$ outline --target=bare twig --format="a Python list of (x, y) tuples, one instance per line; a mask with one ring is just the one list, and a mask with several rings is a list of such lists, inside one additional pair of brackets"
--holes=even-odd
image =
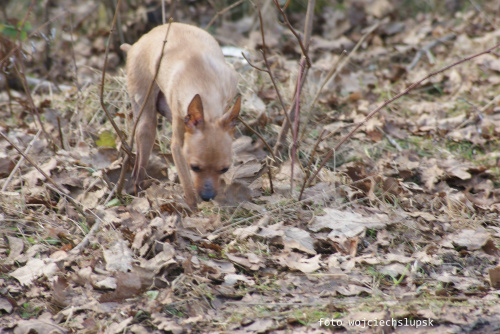
[[(309, 0), (306, 15), (305, 25), (304, 32), (304, 40), (302, 41), (298, 38), (300, 46), (307, 63), (308, 63), (303, 74), (302, 79), (299, 84), (296, 85), (296, 89), (301, 88), (305, 82), (310, 64), (309, 59), (307, 53), (309, 48), (314, 12), (315, 0)], [(292, 103), (289, 112), (285, 111), (286, 115), (286, 118), (280, 130), (277, 141), (274, 148), (274, 153), (278, 154), (279, 150), (282, 148), (291, 125), (293, 120), (293, 109), (296, 103), (301, 103), (296, 98), (296, 94), (294, 94), (294, 99)], [(277, 4), (277, 0), (273, 0), (277, 6), (285, 21), (288, 22), (286, 15), (282, 9)], [(289, 24), (288, 23), (288, 28), (293, 29)], [(296, 33), (293, 34), (297, 37)], [(292, 33), (294, 32), (292, 29)]]
[(128, 156), (132, 157), (131, 147), (127, 143), (123, 133), (114, 121), (108, 109), (105, 104), (104, 99), (104, 90), (106, 70), (107, 64), (110, 45), (115, 27), (118, 15), (120, 5), (122, 0), (118, 0), (118, 3), (116, 7), (106, 46), (105, 53), (104, 63), (102, 73), (100, 89), (100, 102), (101, 106), (105, 113), (107, 117), (121, 141), (122, 145), (121, 146), (124, 150)]
[(272, 178), (272, 174), (271, 169), (267, 160), (266, 161), (267, 169), (269, 182), (270, 186), (270, 193), (273, 194), (274, 192), (274, 190)]
[(30, 142), (26, 148), (23, 155), (21, 157), (5, 182), (1, 190), (3, 193), (7, 189), (14, 175), (20, 167), (21, 165), (24, 161), (25, 160), (24, 155), (27, 155), (31, 149), (31, 148), (35, 142), (38, 138), (41, 132), (41, 130), (39, 130), (35, 136)]
[(90, 238), (96, 234), (99, 230), (101, 226), (103, 221), (99, 218), (94, 224), (89, 232), (79, 244), (73, 248), (70, 252), (70, 254), (77, 254), (77, 253), (88, 245), (90, 241)]
[(481, 52), (475, 54), (471, 56), (464, 58), (441, 69), (431, 73), (409, 86), (409, 87), (392, 98), (386, 101), (380, 106), (375, 109), (368, 114), (363, 121), (357, 124), (334, 148), (328, 152), (318, 168), (313, 175), (307, 182), (307, 186), (312, 182), (334, 152), (338, 150), (343, 143), (344, 143), (363, 125), (383, 108), (394, 101), (405, 95), (426, 80), (438, 74), (446, 71), (451, 68), (475, 58), (485, 54), (492, 53), (496, 49), (500, 47), (500, 43), (493, 47)]
[(274, 161), (277, 161), (276, 157), (274, 155), (270, 146), (264, 138), (241, 118), (242, 117), (238, 116), (238, 120), (249, 130), (259, 138), (264, 144), (270, 152)]
[[(340, 55), (336, 62), (335, 62), (317, 91), (314, 97), (306, 114), (306, 118), (304, 124), (307, 125), (311, 117), (312, 110), (318, 99), (325, 85), (335, 78), (340, 71), (342, 67), (345, 63), (339, 66), (338, 65), (345, 55), (347, 55), (347, 51), (343, 50)], [(306, 127), (304, 127), (301, 134), (300, 141), (302, 140), (306, 130)]]
[(82, 216), (86, 216), (81, 207), (57, 185), (57, 183), (46, 173), (27, 155), (14, 143), (2, 132), (0, 130), (0, 135), (17, 151), (21, 154), (22, 157), (26, 160), (45, 177), (48, 182), (51, 183), (58, 193), (62, 196), (66, 197), (80, 214), (82, 214)]
[(240, 0), (230, 5), (220, 11), (218, 11), (210, 21), (205, 28), (205, 30), (208, 30), (216, 20), (219, 16), (223, 14), (246, 1), (247, 0)]
[[(64, 11), (59, 15), (55, 16), (47, 22), (45, 22), (30, 33), (27, 38), (29, 39), (38, 33), (47, 25), (56, 20), (60, 19), (60, 18), (68, 13), (66, 10), (62, 10)], [(2, 68), (3, 64), (8, 60), (9, 60), (11, 56), (22, 48), (22, 44), (20, 43), (8, 51), (7, 53), (0, 61), (0, 68)]]
[(294, 181), (293, 183), (294, 175), (294, 166), (296, 157), (296, 153), (298, 144), (298, 136), (300, 113), (300, 103), (301, 85), (300, 85), (303, 73), (304, 73), (306, 59), (303, 57), (300, 62), (300, 66), (298, 75), (297, 79), (297, 83), (295, 101), (296, 101), (295, 106), (295, 112), (294, 127), (292, 133), (293, 139), (291, 161), (291, 172), (290, 183), (291, 191), (293, 194)]
[(162, 19), (162, 24), (166, 24), (165, 9), (165, 0), (162, 0), (161, 3)]
[(491, 100), (484, 106), (479, 110), (480, 113), (484, 113), (490, 106), (494, 104), (498, 101), (500, 100), (500, 94), (496, 96)]
[(305, 189), (306, 183), (310, 175), (312, 162), (318, 146), (323, 139), (324, 139), (323, 136), (326, 131), (327, 130), (323, 129), (314, 146), (311, 152), (310, 158), (307, 167), (302, 186), (300, 192), (298, 200), (300, 201), (302, 198), (303, 193)]
[(393, 137), (378, 126), (376, 127), (378, 131), (384, 134), (389, 142), (390, 143), (400, 152), (403, 150), (401, 147)]
[[(259, 68), (251, 64), (251, 62), (243, 55), (249, 64), (253, 67), (268, 74), (275, 90), (288, 122), (290, 123), (290, 121), (286, 107), (283, 99), (271, 69), (267, 56), (267, 46), (265, 40), (265, 36), (262, 16), (261, 12), (260, 7), (258, 7), (254, 4), (258, 14), (259, 19), (261, 36), (262, 44), (262, 54), (264, 61), (267, 70)], [(274, 155), (277, 153), (273, 151)]]
[(57, 120), (58, 128), (60, 139), (61, 148), (64, 150), (66, 149), (64, 143), (64, 137), (62, 129), (60, 117), (58, 116), (57, 115)]
[(18, 57), (17, 63), (21, 69), (20, 71), (17, 67), (18, 66), (14, 66), (14, 68), (19, 77), (21, 81), (30, 105), (31, 106), (30, 110), (33, 114), (38, 122), (41, 129), (44, 135), (47, 139), (49, 141), (50, 145), (54, 151), (57, 145), (52, 137), (46, 130), (41, 118), (39, 111), (34, 102), (28, 83), (26, 78), (25, 67), (23, 61)]
[(454, 34), (449, 34), (429, 43), (420, 49), (416, 54), (414, 58), (411, 63), (407, 66), (406, 71), (411, 71), (417, 64), (424, 53), (428, 55), (429, 60), (431, 64), (433, 64), (433, 60), (431, 56), (430, 55), (430, 50), (436, 46), (440, 44), (450, 40), (456, 37), (456, 35)]
[[(345, 66), (349, 61), (356, 53), (359, 48), (364, 42), (368, 36), (376, 30), (382, 22), (378, 22), (371, 26), (357, 43), (352, 50), (345, 59), (344, 58), (337, 68), (337, 65), (341, 60), (346, 53), (346, 51), (344, 50), (338, 60), (329, 72), (318, 90), (315, 95), (307, 113), (306, 112), (306, 116), (305, 125), (309, 122), (313, 108), (316, 103), (318, 98), (324, 87), (326, 85), (331, 81), (335, 79), (340, 72)], [(301, 141), (305, 133), (305, 126), (300, 139)]]
[[(280, 5), (279, 6), (278, 0), (273, 0), (273, 1), (280, 12), (285, 23), (289, 29), (296, 38), (300, 46), (303, 56), (306, 60), (307, 67), (310, 67), (311, 65), (307, 50), (309, 46), (310, 32), (312, 25), (312, 20), (307, 20), (312, 16), (314, 12), (314, 8), (315, 0), (308, 0), (308, 7), (306, 15), (306, 25), (305, 29), (304, 40), (301, 39), (301, 38), (295, 30), (291, 25), (286, 14), (284, 12)], [(312, 8), (312, 10), (309, 9)]]

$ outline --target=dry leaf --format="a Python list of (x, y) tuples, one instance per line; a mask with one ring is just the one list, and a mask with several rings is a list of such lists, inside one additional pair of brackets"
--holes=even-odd
[(387, 215), (383, 214), (373, 214), (370, 216), (364, 216), (360, 214), (346, 211), (342, 211), (331, 208), (325, 208), (326, 215), (322, 216), (317, 216), (314, 222), (308, 228), (316, 233), (322, 230), (332, 230), (328, 236), (329, 238), (342, 237), (354, 237), (363, 233), (367, 229), (380, 229), (391, 223)]
[(132, 269), (132, 263), (133, 259), (132, 257), (132, 253), (125, 241), (120, 239), (115, 242), (110, 248), (103, 251), (104, 258), (106, 262), (106, 270), (114, 272), (115, 271), (127, 272)]
[(9, 275), (15, 278), (23, 285), (28, 286), (32, 284), (34, 280), (44, 275), (48, 278), (52, 277), (56, 273), (58, 269), (57, 264), (50, 259), (45, 259), (31, 258), (24, 267), (19, 268)]
[(313, 245), (314, 241), (308, 232), (298, 228), (293, 227), (285, 230), (283, 238), (283, 243), (285, 251), (290, 251), (294, 249), (305, 252), (311, 255), (317, 255)]
[(293, 270), (297, 270), (306, 273), (311, 273), (321, 268), (319, 261), (321, 256), (320, 254), (317, 255), (311, 258), (308, 258), (298, 253), (292, 252), (285, 255), (279, 256), (279, 259), (282, 264), (288, 267)]

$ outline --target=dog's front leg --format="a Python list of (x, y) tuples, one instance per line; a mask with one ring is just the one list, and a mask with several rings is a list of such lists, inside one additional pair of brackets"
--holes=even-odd
[(183, 141), (184, 131), (184, 123), (179, 124), (177, 117), (173, 119), (173, 132), (171, 142), (171, 150), (176, 168), (179, 176), (180, 181), (183, 187), (184, 192), (187, 204), (193, 212), (197, 211), (197, 201), (196, 194), (194, 190), (194, 186), (191, 177), (189, 167), (182, 152)]

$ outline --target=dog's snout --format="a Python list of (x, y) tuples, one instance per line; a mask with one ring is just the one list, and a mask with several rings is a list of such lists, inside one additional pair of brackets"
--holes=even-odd
[(216, 192), (212, 190), (210, 191), (203, 191), (200, 193), (200, 197), (201, 197), (203, 201), (208, 201), (215, 198), (216, 194)]
[(206, 180), (203, 185), (203, 187), (199, 193), (200, 197), (205, 201), (210, 201), (208, 200), (214, 199), (217, 194), (216, 190), (214, 188), (213, 182), (210, 180)]

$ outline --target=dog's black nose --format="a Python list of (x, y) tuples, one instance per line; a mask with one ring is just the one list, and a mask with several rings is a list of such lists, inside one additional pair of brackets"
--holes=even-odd
[(216, 196), (216, 192), (212, 190), (205, 190), (200, 193), (200, 197), (201, 197), (203, 201), (208, 201), (215, 198)]

